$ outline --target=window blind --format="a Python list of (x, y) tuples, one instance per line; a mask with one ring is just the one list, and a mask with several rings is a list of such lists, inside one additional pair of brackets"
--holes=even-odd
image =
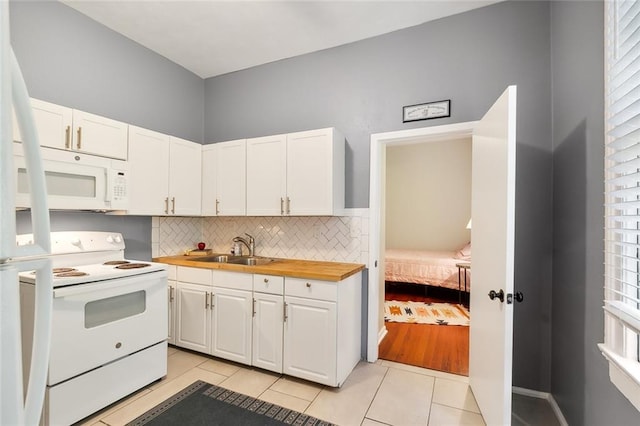
[[(613, 1), (606, 3), (605, 49), (606, 63), (606, 91), (605, 96), (607, 132), (605, 150), (605, 282), (604, 301), (605, 323), (605, 342), (600, 347), (605, 357), (631, 382), (640, 385), (640, 151), (640, 1)], [(627, 395), (628, 389), (620, 389)], [(614, 374), (610, 373), (614, 384)]]

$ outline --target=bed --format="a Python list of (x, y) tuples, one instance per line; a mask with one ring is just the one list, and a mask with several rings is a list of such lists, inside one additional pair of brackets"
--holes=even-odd
[[(385, 281), (394, 282), (418, 284), (449, 288), (459, 291), (458, 270), (456, 264), (470, 262), (470, 244), (457, 251), (429, 251), (398, 249), (387, 249), (385, 253)], [(462, 274), (467, 273), (467, 291), (470, 291), (471, 277), (471, 269), (461, 270)], [(461, 282), (464, 287), (464, 275), (461, 275)]]

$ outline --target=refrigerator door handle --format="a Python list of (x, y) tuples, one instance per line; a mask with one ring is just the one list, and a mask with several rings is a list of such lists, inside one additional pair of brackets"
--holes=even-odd
[[(34, 240), (33, 244), (18, 247), (14, 245), (14, 257), (47, 256), (51, 251), (49, 214), (45, 179), (40, 152), (40, 146), (28, 92), (21, 71), (12, 48), (10, 52), (11, 60), (11, 83), (13, 103), (22, 136), (25, 161), (28, 172), (31, 203), (31, 211)], [(11, 212), (3, 209), (3, 216), (12, 215), (15, 230), (15, 211)], [(9, 188), (12, 199), (15, 193), (15, 187)], [(3, 252), (0, 258), (5, 257)], [(7, 240), (5, 244), (12, 243)]]

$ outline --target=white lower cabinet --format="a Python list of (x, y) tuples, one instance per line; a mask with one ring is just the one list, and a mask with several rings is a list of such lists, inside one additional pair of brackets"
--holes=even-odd
[(197, 284), (177, 282), (177, 300), (176, 345), (182, 347), (193, 350), (208, 353), (210, 345), (210, 322), (211, 312), (208, 305), (209, 301), (209, 287)]
[(284, 350), (283, 373), (330, 386), (341, 386), (349, 374), (361, 358), (361, 272), (338, 282), (285, 278), (285, 299)]
[(286, 313), (284, 347), (284, 373), (290, 375), (332, 386), (336, 386), (336, 338), (337, 334), (336, 325), (336, 303), (318, 300), (300, 298), (287, 296), (285, 300), (286, 306)]
[(251, 341), (252, 319), (251, 315), (252, 303), (252, 291), (235, 290), (226, 288), (213, 287), (212, 320), (211, 354), (226, 359), (245, 364), (251, 365)]
[(175, 318), (175, 345), (241, 363), (335, 387), (342, 385), (361, 357), (361, 272), (339, 282), (335, 282), (184, 267), (177, 267)]
[(252, 365), (261, 368), (279, 373), (283, 373), (283, 336), (284, 314), (283, 310), (284, 302), (283, 297), (284, 277), (255, 274), (253, 281), (254, 285), (253, 302)]
[(175, 331), (175, 345), (196, 351), (208, 353), (210, 348), (211, 312), (210, 308), (211, 282), (211, 270), (178, 266), (176, 273), (176, 308)]

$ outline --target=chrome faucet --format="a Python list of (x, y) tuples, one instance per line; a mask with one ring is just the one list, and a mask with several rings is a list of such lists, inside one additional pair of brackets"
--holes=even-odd
[(244, 234), (248, 237), (248, 240), (242, 237), (238, 236), (234, 238), (233, 237), (233, 242), (240, 242), (244, 244), (249, 250), (249, 256), (253, 257), (255, 252), (255, 241), (254, 237), (247, 233)]

